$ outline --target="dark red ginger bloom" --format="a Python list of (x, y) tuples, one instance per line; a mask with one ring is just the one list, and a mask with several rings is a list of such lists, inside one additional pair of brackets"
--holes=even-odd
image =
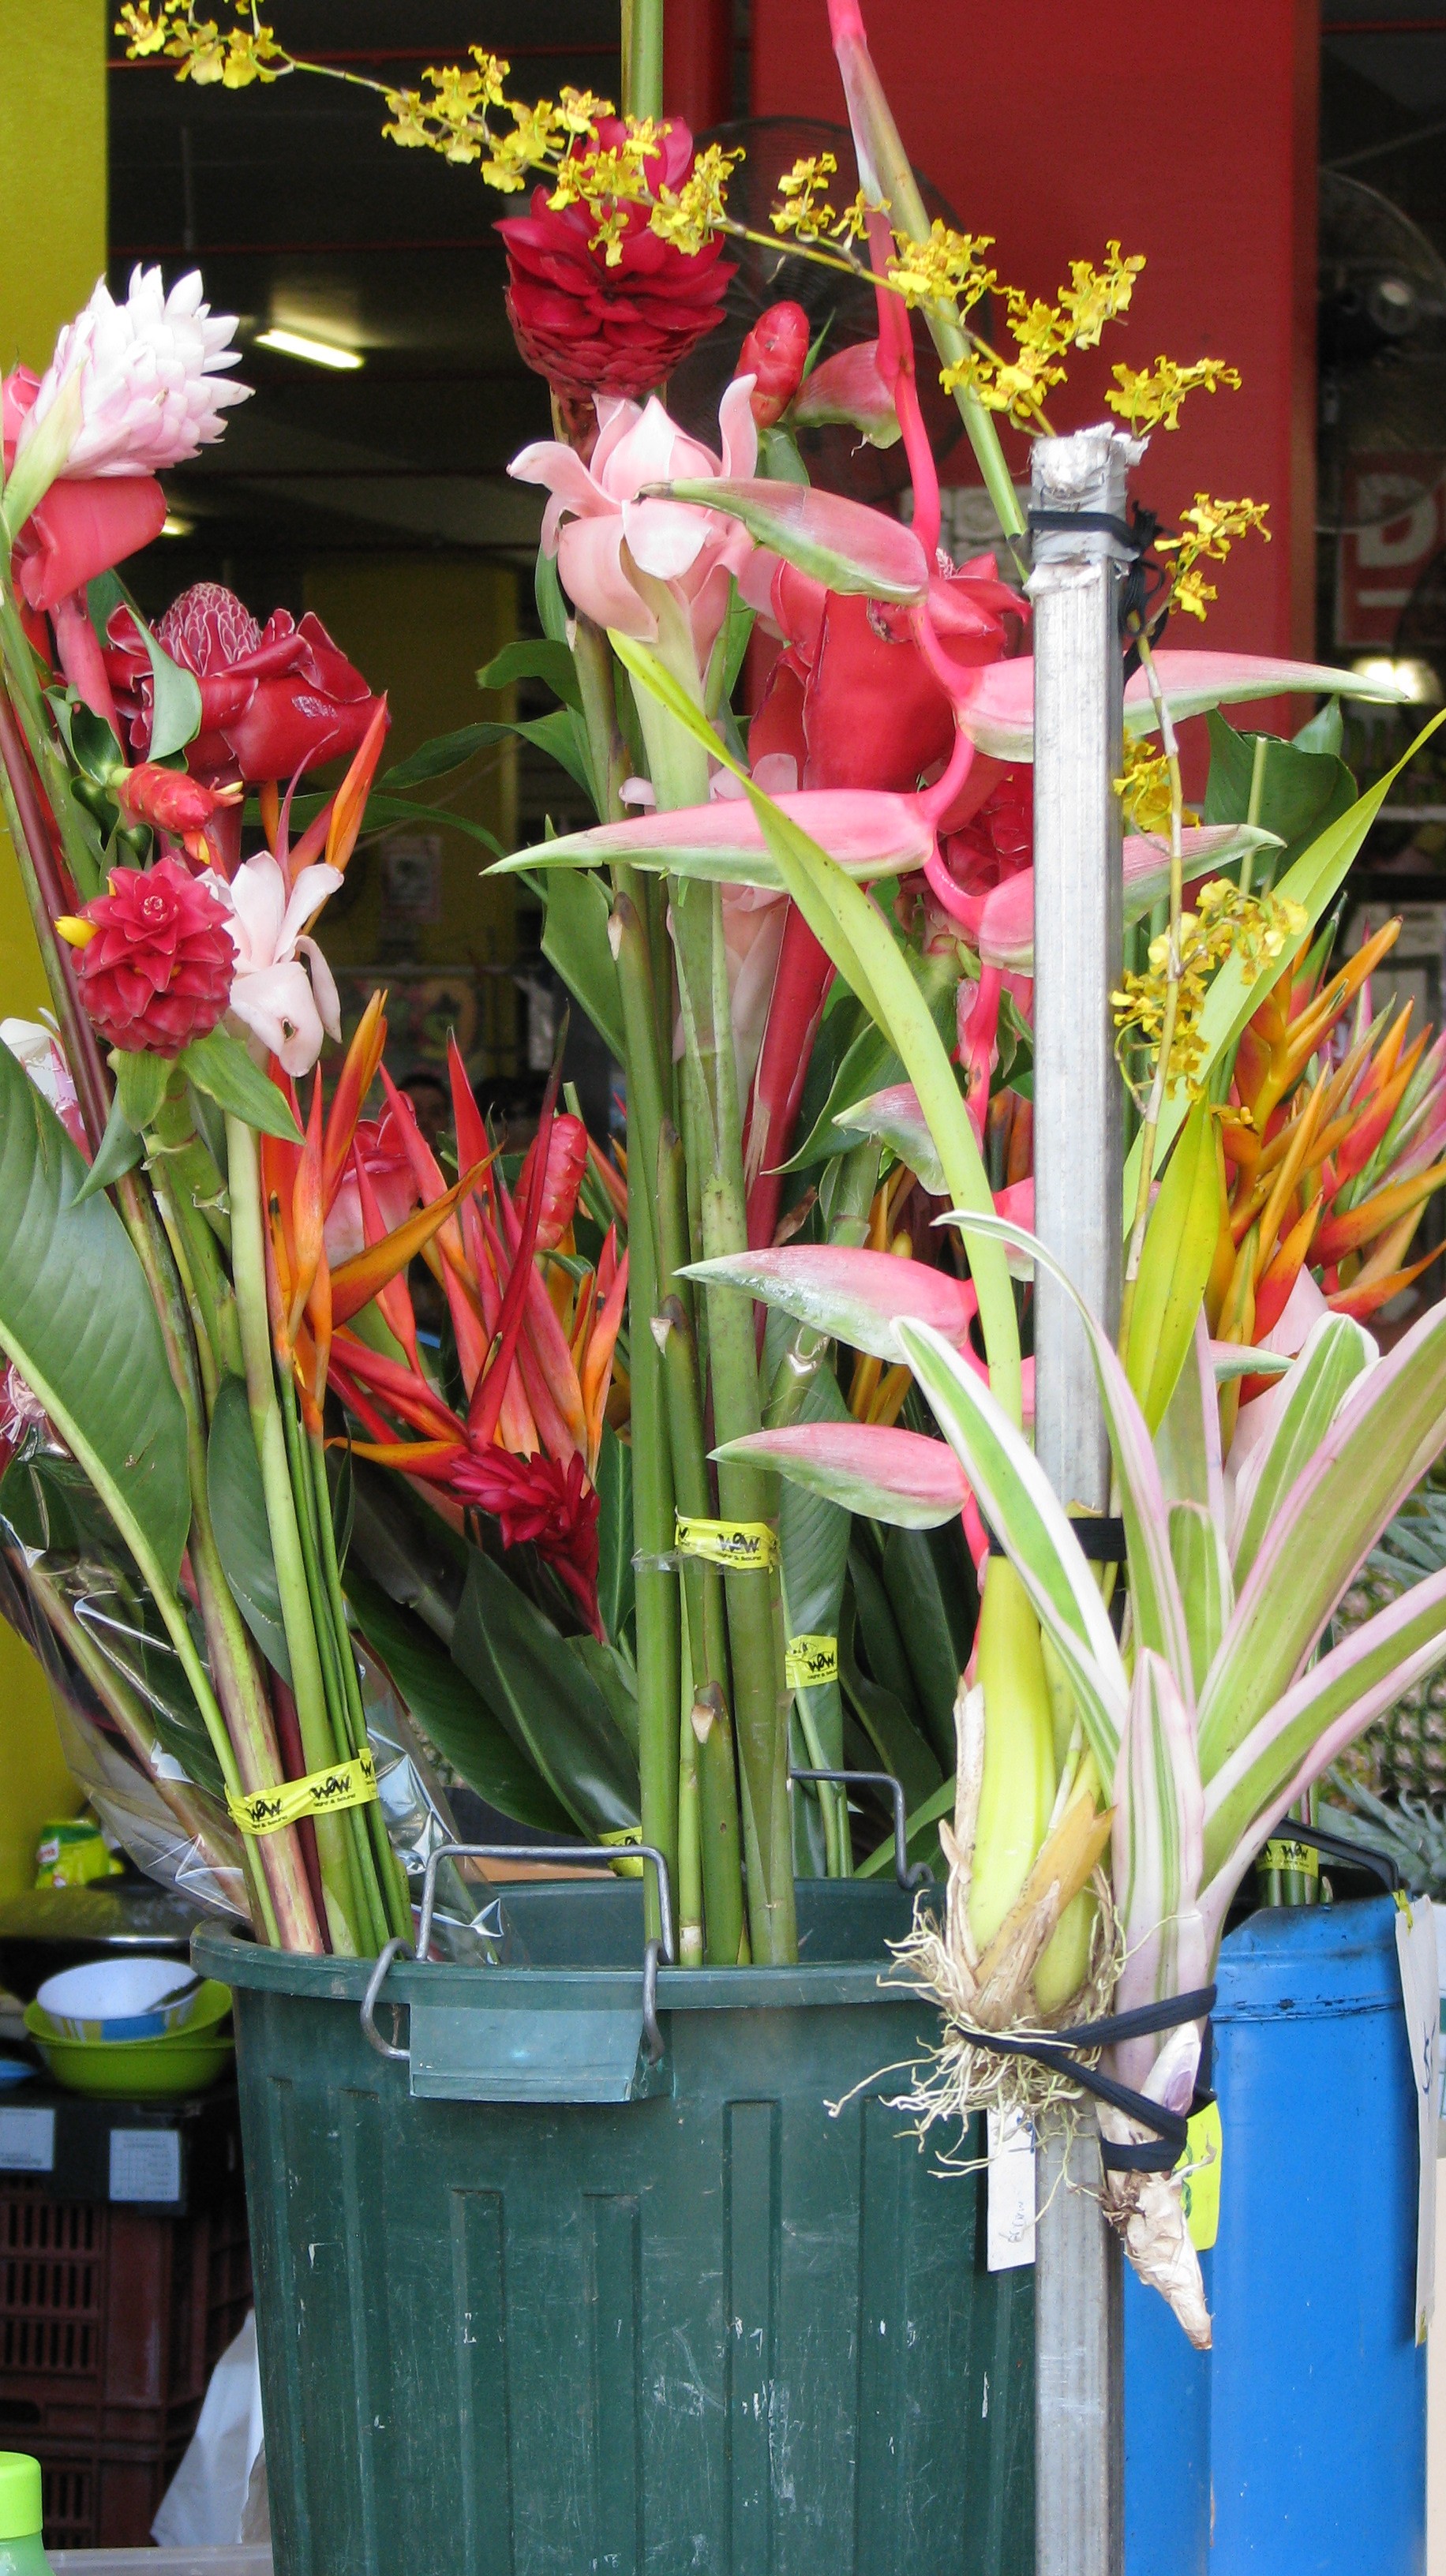
[[(290, 781), (298, 774), (338, 758), (349, 758), (360, 748), (381, 702), (312, 612), (296, 622), (285, 609), (276, 609), (263, 627), (232, 591), (205, 581), (180, 594), (160, 620), (155, 635), (167, 655), (198, 678), (202, 703), (201, 731), (185, 750), (189, 774), (214, 789), (238, 781), (251, 785)], [(150, 745), (153, 687), (149, 656), (129, 610), (115, 609), (107, 625), (106, 672), (135, 754), (143, 757)], [(227, 819), (222, 859), (228, 875), (239, 853), (240, 812)]]
[(89, 934), (79, 946), (77, 965), (82, 1000), (90, 1018), (110, 1044), (128, 1053), (148, 1052), (170, 1058), (215, 1027), (227, 1007), (235, 965), (235, 949), (225, 908), (179, 861), (165, 857), (147, 872), (118, 867), (110, 873), (110, 893), (89, 903), (80, 918)]
[[(530, 214), (503, 219), (496, 228), (506, 244), (508, 263), (507, 310), (521, 356), (562, 396), (580, 399), (598, 392), (640, 400), (667, 378), (722, 318), (723, 299), (734, 269), (716, 240), (686, 254), (651, 231), (647, 206), (631, 206), (624, 211), (621, 258), (609, 267), (604, 245), (592, 246), (598, 223), (583, 204), (551, 209), (545, 184), (533, 190)], [(661, 131), (659, 149), (645, 164), (650, 188), (678, 190), (693, 165), (693, 141), (688, 125), (674, 118)], [(621, 147), (627, 130), (619, 119), (599, 120), (596, 149), (606, 152)]]
[(476, 1506), (498, 1518), (505, 1547), (531, 1542), (578, 1599), (595, 1634), (602, 1635), (597, 1606), (599, 1497), (587, 1479), (581, 1455), (574, 1455), (565, 1465), (543, 1455), (524, 1457), (493, 1444), (483, 1452), (475, 1448), (457, 1458), (448, 1471), (447, 1484), (458, 1499)]

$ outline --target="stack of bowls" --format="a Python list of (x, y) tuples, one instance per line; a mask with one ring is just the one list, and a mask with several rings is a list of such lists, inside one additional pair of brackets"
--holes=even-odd
[(202, 2091), (215, 2082), (230, 2062), (233, 2044), (227, 2024), (231, 2000), (228, 1987), (199, 1977), (181, 1960), (142, 1956), (99, 1960), (65, 1970), (45, 1982), (24, 2014), (25, 2026), (55, 2080), (79, 2092), (115, 2098), (174, 2098)]

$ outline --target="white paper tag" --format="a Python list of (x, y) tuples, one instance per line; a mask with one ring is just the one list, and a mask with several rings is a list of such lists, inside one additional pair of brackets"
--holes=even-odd
[(55, 2119), (54, 2108), (0, 2108), (0, 2170), (45, 2173), (53, 2170)]
[(1419, 2152), (1418, 2217), (1415, 2308), (1417, 2344), (1425, 2343), (1434, 2308), (1434, 2274), (1439, 2025), (1440, 1996), (1435, 1928), (1429, 1899), (1419, 1897), (1409, 1900), (1397, 1895), (1395, 1928), (1408, 2040), (1417, 2099)]
[(109, 2197), (114, 2202), (178, 2202), (181, 2195), (180, 2162), (180, 2136), (176, 2130), (115, 2130), (110, 2135)]
[(1036, 2181), (1034, 2132), (1028, 2120), (1018, 2111), (1002, 2112), (992, 2109), (987, 2112), (987, 2267), (990, 2273), (1032, 2264), (1035, 2258)]

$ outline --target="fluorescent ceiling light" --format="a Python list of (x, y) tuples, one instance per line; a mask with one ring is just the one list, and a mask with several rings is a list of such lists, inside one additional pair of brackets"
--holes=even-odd
[(281, 327), (274, 327), (258, 335), (255, 344), (304, 361), (336, 370), (353, 371), (362, 367), (364, 360), (358, 352)]
[(160, 532), (163, 537), (179, 538), (188, 536), (193, 532), (194, 524), (193, 520), (173, 512), (168, 512), (164, 521)]

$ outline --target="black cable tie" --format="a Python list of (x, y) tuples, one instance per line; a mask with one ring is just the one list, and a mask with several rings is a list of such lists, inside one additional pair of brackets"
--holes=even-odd
[(968, 2044), (998, 2055), (1024, 2056), (1072, 2080), (1092, 2096), (1154, 2131), (1158, 2142), (1116, 2143), (1100, 2137), (1101, 2162), (1108, 2171), (1169, 2172), (1177, 2165), (1188, 2143), (1188, 2120), (1215, 2098), (1197, 2082), (1189, 2115), (1171, 2111), (1135, 2089), (1080, 2063), (1076, 2053), (1172, 2029), (1202, 2017), (1207, 2023), (1200, 2068), (1208, 2070), (1212, 2061), (1208, 2018), (1217, 1996), (1213, 1985), (1042, 2037), (1025, 2038), (958, 2027), (958, 2035)]
[[(1082, 1553), (1088, 1561), (1109, 1565), (1124, 1565), (1127, 1553), (1124, 1522), (1120, 1518), (1096, 1515), (1070, 1519), (1070, 1526)], [(1003, 1557), (1008, 1551), (992, 1528), (988, 1533), (988, 1553)]]

